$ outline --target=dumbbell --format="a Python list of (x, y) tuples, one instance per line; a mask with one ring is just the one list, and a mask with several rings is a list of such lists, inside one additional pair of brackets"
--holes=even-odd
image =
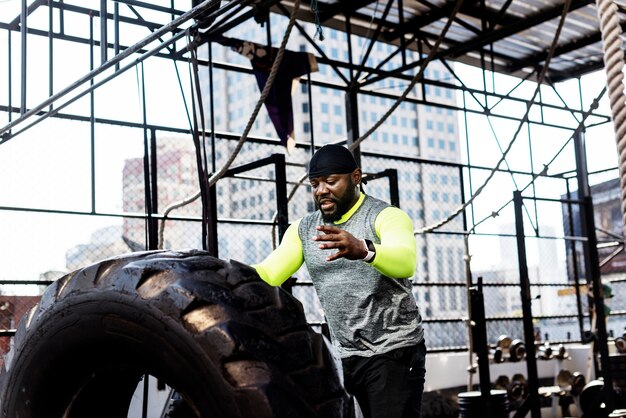
[(566, 348), (563, 344), (559, 344), (557, 352), (555, 356), (555, 358), (559, 359), (560, 360), (564, 360), (569, 358), (569, 354)]
[(526, 355), (526, 350), (525, 345), (523, 341), (518, 339), (514, 339), (511, 343), (509, 350), (509, 360), (512, 362), (516, 362), (520, 361), (524, 359)]
[(539, 347), (537, 355), (537, 358), (541, 360), (548, 360), (553, 358), (554, 354), (553, 350), (548, 340), (543, 345)]
[(494, 362), (499, 363), (504, 362), (508, 355), (508, 360), (514, 362), (521, 361), (525, 356), (526, 352), (524, 342), (518, 339), (512, 339), (505, 335), (501, 335), (498, 339), (494, 353)]
[(512, 402), (520, 402), (524, 399), (526, 392), (526, 379), (522, 374), (518, 373), (514, 374), (508, 387), (507, 391), (509, 398)]
[(508, 390), (508, 388), (510, 384), (510, 380), (508, 376), (504, 375), (499, 375), (494, 384), (494, 389), (499, 389)]
[(561, 369), (557, 375), (556, 380), (558, 386), (562, 389), (569, 389), (573, 396), (577, 396), (580, 394), (586, 383), (584, 375), (579, 372), (575, 372), (573, 373), (566, 369)]
[(626, 331), (622, 336), (616, 337), (614, 342), (616, 347), (617, 351), (622, 354), (626, 353)]
[(493, 358), (495, 363), (501, 363), (505, 361), (505, 352), (508, 352), (510, 345), (512, 341), (511, 338), (505, 335), (499, 335), (494, 352)]

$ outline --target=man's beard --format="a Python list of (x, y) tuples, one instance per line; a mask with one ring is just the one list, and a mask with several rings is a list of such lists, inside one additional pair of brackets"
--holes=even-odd
[(316, 201), (317, 210), (318, 208), (322, 215), (322, 217), (325, 223), (331, 223), (340, 220), (343, 215), (350, 210), (356, 197), (356, 189), (354, 184), (355, 183), (351, 181), (350, 187), (348, 187), (344, 195), (340, 199), (330, 198), (327, 197), (323, 199), (331, 199), (335, 204), (335, 209), (333, 212), (325, 213), (321, 208), (318, 202)]

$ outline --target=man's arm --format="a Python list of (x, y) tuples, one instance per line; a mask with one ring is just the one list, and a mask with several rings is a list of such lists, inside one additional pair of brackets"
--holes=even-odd
[(303, 256), (302, 243), (298, 233), (299, 219), (288, 227), (279, 246), (260, 263), (252, 266), (263, 280), (273, 286), (279, 286), (284, 282), (299, 269), (303, 262)]
[(413, 276), (415, 272), (417, 255), (416, 242), (413, 232), (413, 224), (411, 218), (404, 212), (398, 208), (394, 207), (388, 207), (379, 213), (375, 221), (375, 227), (377, 234), (381, 240), (381, 244), (374, 244), (376, 251), (376, 255), (371, 265), (386, 276), (393, 278), (409, 278)]

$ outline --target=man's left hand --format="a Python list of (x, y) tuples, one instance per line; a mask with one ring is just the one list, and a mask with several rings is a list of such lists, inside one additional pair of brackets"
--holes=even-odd
[(362, 240), (356, 238), (349, 232), (337, 227), (326, 225), (320, 225), (315, 228), (324, 234), (313, 236), (314, 241), (320, 242), (319, 249), (335, 249), (339, 250), (325, 259), (331, 261), (341, 258), (346, 258), (352, 260), (364, 259), (367, 254), (367, 249), (364, 245)]

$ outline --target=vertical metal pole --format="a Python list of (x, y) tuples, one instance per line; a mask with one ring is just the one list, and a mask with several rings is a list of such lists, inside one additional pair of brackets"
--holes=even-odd
[(59, 12), (59, 32), (60, 34), (64, 34), (64, 0), (59, 0), (60, 5)]
[[(91, 91), (89, 96), (90, 100), (90, 142), (91, 150), (90, 148), (91, 168), (91, 212), (95, 214), (96, 208), (96, 183), (95, 179), (96, 175), (95, 170), (95, 100), (94, 91)], [(89, 63), (90, 67), (90, 71), (92, 71), (94, 67), (94, 29), (93, 15), (90, 15), (90, 45), (89, 49), (90, 53)], [(95, 80), (91, 79), (89, 85), (93, 86)]]
[[(54, 85), (53, 81), (54, 71), (53, 65), (54, 61), (53, 36), (53, 10), (54, 10), (52, 6), (53, 0), (48, 0), (48, 21), (49, 27), (48, 36), (49, 68), (48, 80), (49, 86), (49, 96), (52, 96), (54, 91), (53, 87)], [(53, 111), (53, 104), (51, 104), (48, 110)]]
[(142, 409), (142, 418), (147, 418), (148, 409), (149, 387), (149, 374), (144, 374), (143, 379), (143, 388)]
[(350, 75), (350, 79), (353, 80), (354, 85), (354, 75), (353, 54), (351, 32), (351, 20), (349, 15), (346, 15), (345, 18), (346, 31), (348, 51), (348, 55), (350, 67), (349, 69)]
[[(466, 281), (466, 286), (467, 312), (471, 313), (473, 308), (472, 303), (472, 294), (473, 280), (471, 270), (471, 262), (469, 246), (469, 233), (464, 233), (464, 269)], [(470, 365), (468, 368), (468, 381), (467, 390), (470, 391), (473, 385), (473, 376), (475, 372), (474, 367), (474, 358), (473, 354), (474, 350), (474, 344), (472, 332), (468, 332), (468, 364)], [(465, 204), (464, 190), (463, 167), (459, 165), (459, 191), (462, 204)], [(463, 231), (467, 231), (467, 218), (465, 210), (462, 213)]]
[[(212, 55), (212, 42), (207, 42), (208, 50), (208, 62), (209, 84), (209, 90), (210, 88), (209, 97), (210, 116), (211, 130), (211, 155), (212, 171), (215, 172), (217, 163), (216, 160), (216, 137), (215, 133), (216, 129), (215, 124), (215, 117), (214, 94), (213, 62)], [(174, 60), (174, 65), (177, 65), (175, 61)]]
[(589, 185), (586, 158), (586, 149), (584, 133), (580, 132), (574, 136), (574, 145), (576, 161), (579, 199), (583, 201), (580, 208), (581, 216), (581, 228), (582, 236), (588, 239), (583, 243), (587, 276), (587, 283), (592, 286), (593, 298), (593, 313), (596, 317), (596, 330), (590, 330), (597, 333), (594, 342), (600, 354), (601, 374), (604, 380), (603, 395), (607, 411), (613, 411), (614, 401), (612, 374), (610, 366), (609, 351), (608, 347), (604, 298), (604, 291), (601, 277), (593, 208), (593, 203)]
[[(466, 97), (465, 91), (463, 91), (463, 106), (465, 134), (465, 141), (466, 149), (468, 150), (467, 155), (468, 181), (470, 196), (473, 194), (473, 190), (471, 172), (471, 163), (469, 138), (468, 115)], [(475, 220), (474, 209), (474, 205), (472, 202), (470, 205), (470, 210), (472, 222), (473, 229), (476, 225)]]
[(152, 192), (151, 157), (151, 149), (147, 131), (147, 113), (145, 87), (144, 67), (143, 62), (140, 64), (141, 74), (142, 113), (143, 121), (143, 131), (144, 153), (143, 159), (144, 171), (144, 201), (146, 206), (145, 237), (145, 248), (149, 250), (153, 250), (152, 225), (153, 221)]
[[(358, 101), (358, 89), (354, 83), (351, 83), (346, 93), (345, 98), (346, 111), (347, 141), (349, 147), (359, 138)], [(360, 155), (360, 150), (357, 146), (352, 152), (358, 165), (361, 166)]]
[[(576, 292), (577, 311), (578, 315), (579, 334), (581, 338), (584, 332), (584, 317), (581, 297), (580, 284), (580, 276), (578, 255), (576, 249), (577, 242), (573, 240), (569, 242), (571, 256), (572, 268), (571, 272)], [(569, 235), (574, 236), (578, 235), (575, 229), (574, 216), (571, 202), (567, 202), (568, 218), (568, 224), (570, 232)], [(566, 188), (566, 195), (568, 200), (572, 199), (569, 181), (568, 179), (565, 180)]]
[[(158, 151), (157, 144), (156, 131), (153, 127), (150, 131), (150, 167), (149, 171), (150, 175), (150, 189), (151, 213), (158, 213)], [(158, 219), (150, 216), (148, 224), (149, 249), (151, 250), (158, 249)]]
[(101, 63), (104, 64), (108, 59), (108, 31), (107, 24), (108, 20), (107, 13), (107, 0), (100, 0), (100, 35)]
[(482, 416), (486, 418), (494, 418), (491, 397), (491, 383), (489, 366), (488, 345), (486, 325), (486, 319), (484, 307), (484, 298), (482, 288), (482, 277), (479, 277), (477, 285), (470, 288), (470, 297), (472, 309), (471, 313), (472, 333), (472, 337), (474, 344), (474, 350), (478, 358), (479, 381), (483, 411)]
[[(531, 124), (527, 123), (528, 144), (529, 150), (528, 155), (529, 153), (529, 158), (530, 172), (533, 173), (534, 171), (533, 149), (532, 145), (531, 132)], [(535, 232), (536, 236), (540, 235), (539, 229), (538, 210), (537, 200), (533, 199), (534, 214), (535, 222), (535, 228), (536, 228)], [(533, 197), (537, 198), (536, 191), (536, 184), (533, 180), (531, 184), (533, 193)]]
[(27, 79), (27, 25), (28, 15), (27, 2), (26, 0), (22, 0), (20, 22), (21, 46), (21, 94), (20, 111), (21, 115), (25, 114), (27, 107), (26, 103)]
[(219, 256), (218, 249), (218, 230), (217, 207), (217, 195), (216, 190), (217, 186), (213, 184), (208, 190), (209, 197), (208, 202), (208, 206), (206, 209), (209, 229), (207, 233), (207, 250), (212, 256), (217, 257)]
[(387, 169), (386, 171), (389, 179), (389, 183), (390, 203), (394, 206), (400, 208), (400, 200), (398, 182), (398, 174), (397, 169)]
[[(407, 62), (406, 61), (406, 40), (403, 34), (400, 38), (400, 45), (402, 56), (402, 66), (406, 66)], [(398, 6), (399, 25), (400, 27), (404, 27), (405, 21), (404, 19), (403, 0), (398, 0)]]
[(311, 156), (313, 156), (315, 149), (314, 123), (313, 112), (313, 106), (312, 99), (313, 101), (312, 90), (311, 75), (310, 72), (307, 75), (307, 82), (308, 106), (309, 119), (310, 129), (310, 142), (311, 146), (310, 151)]
[[(119, 9), (119, 2), (116, 1), (114, 4), (114, 14), (113, 18), (114, 24), (114, 53), (117, 57), (120, 51), (120, 32)], [(118, 71), (120, 67), (119, 61), (115, 66), (115, 70)]]
[(285, 155), (283, 154), (274, 154), (275, 168), (276, 201), (277, 203), (277, 216), (279, 240), (280, 241), (286, 231), (289, 224), (288, 215), (288, 206), (287, 181)]
[(10, 123), (12, 120), (12, 115), (13, 111), (12, 104), (12, 72), (13, 74), (12, 65), (12, 31), (8, 30), (7, 32), (8, 36), (8, 46), (7, 50), (8, 58), (7, 56), (8, 68), (8, 86), (7, 90), (8, 94), (8, 122)]
[(536, 356), (535, 341), (532, 312), (532, 302), (530, 282), (528, 270), (524, 228), (523, 221), (523, 203), (522, 196), (520, 191), (515, 191), (513, 195), (515, 214), (518, 256), (520, 279), (520, 287), (524, 334), (525, 340), (528, 384), (529, 390), (528, 397), (525, 402), (528, 402), (530, 409), (532, 418), (541, 418), (539, 392), (538, 394), (539, 383)]

